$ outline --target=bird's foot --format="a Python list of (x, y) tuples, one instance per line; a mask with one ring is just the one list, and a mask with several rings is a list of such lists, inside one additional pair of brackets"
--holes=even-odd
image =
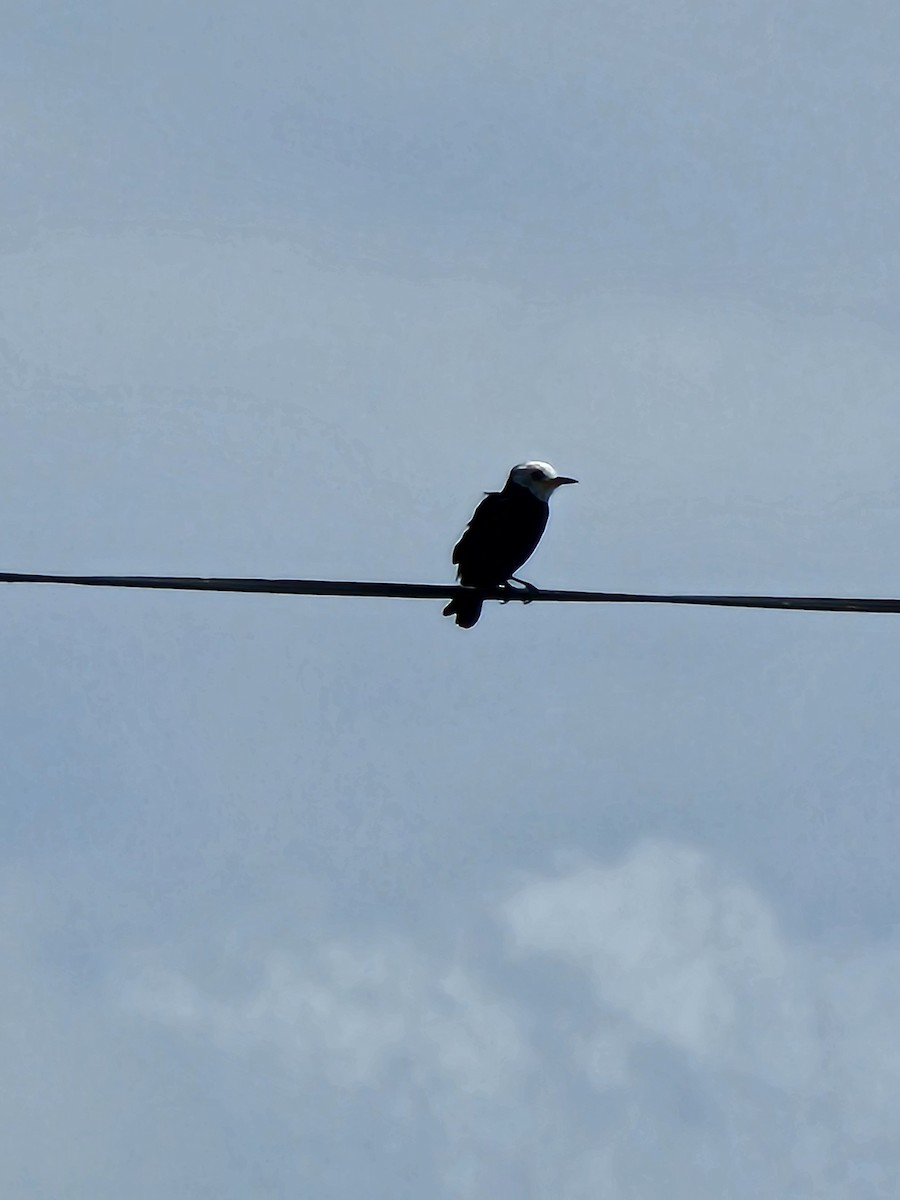
[[(522, 592), (529, 593), (536, 593), (540, 590), (536, 586), (527, 581), (511, 576), (509, 580), (505, 581), (503, 586), (509, 590), (521, 594)], [(532, 602), (533, 597), (530, 596), (522, 601), (526, 605)], [(512, 581), (522, 586), (514, 589), (511, 586)]]

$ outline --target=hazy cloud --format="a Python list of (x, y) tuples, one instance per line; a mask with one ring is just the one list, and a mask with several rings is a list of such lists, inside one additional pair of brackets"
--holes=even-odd
[(669, 1180), (670, 1194), (747, 1197), (799, 1187), (802, 1194), (880, 1196), (888, 1174), (900, 1095), (899, 1019), (890, 995), (899, 950), (893, 937), (861, 957), (788, 938), (761, 896), (709, 856), (678, 845), (649, 842), (610, 866), (585, 865), (520, 886), (493, 913), (515, 958), (546, 959), (545, 972), (567, 971), (555, 984), (553, 1004), (534, 1007), (511, 987), (510, 961), (502, 971), (393, 941), (367, 945), (334, 943), (303, 959), (276, 951), (268, 955), (259, 975), (239, 997), (208, 992), (184, 976), (157, 973), (131, 978), (124, 1001), (136, 1013), (181, 1035), (208, 1039), (218, 1055), (264, 1055), (266, 1071), (365, 1095), (362, 1120), (382, 1120), (387, 1105), (400, 1155), (413, 1156), (421, 1138), (443, 1166), (445, 1194), (488, 1194), (489, 1185), (512, 1198), (528, 1179), (534, 1194), (656, 1196)]

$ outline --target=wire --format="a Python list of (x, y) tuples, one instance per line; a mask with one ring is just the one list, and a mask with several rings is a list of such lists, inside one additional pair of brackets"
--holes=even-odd
[[(0, 583), (62, 584), (105, 587), (246, 593), (416, 599), (448, 599), (474, 590), (451, 585), (316, 580), (132, 576), (100, 576), (0, 573)], [(662, 595), (614, 592), (504, 589), (478, 589), (484, 600), (574, 603), (638, 603), (766, 609), (874, 613), (900, 613), (900, 599), (705, 595)]]

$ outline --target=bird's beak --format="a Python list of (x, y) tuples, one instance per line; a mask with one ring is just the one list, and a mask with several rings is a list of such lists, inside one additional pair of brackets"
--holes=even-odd
[(570, 484), (575, 484), (578, 482), (575, 478), (557, 476), (556, 478), (551, 481), (553, 487), (555, 488), (561, 485)]

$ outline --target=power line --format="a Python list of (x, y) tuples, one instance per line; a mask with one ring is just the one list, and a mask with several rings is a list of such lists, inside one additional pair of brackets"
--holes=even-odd
[[(71, 585), (126, 588), (347, 597), (366, 597), (444, 600), (473, 591), (453, 585), (318, 580), (134, 576), (101, 576), (0, 573), (0, 583), (66, 584)], [(812, 611), (876, 613), (900, 613), (900, 599), (762, 596), (680, 595), (558, 590), (530, 590), (478, 589), (485, 600), (531, 602), (586, 603), (634, 603)]]

